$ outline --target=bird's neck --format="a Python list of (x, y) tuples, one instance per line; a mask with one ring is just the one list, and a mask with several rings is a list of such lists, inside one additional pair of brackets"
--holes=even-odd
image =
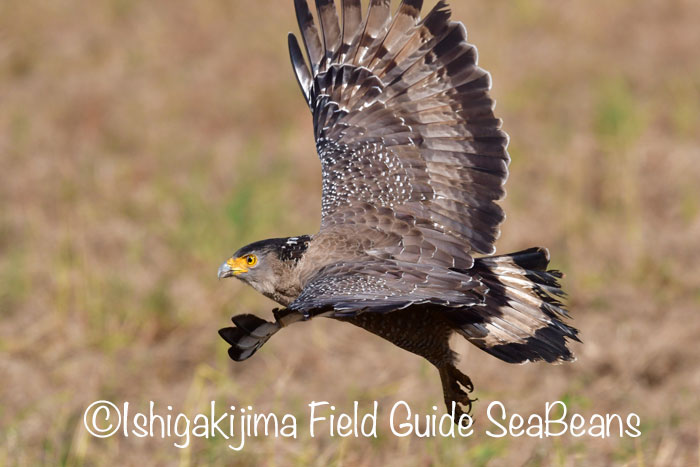
[(268, 291), (261, 291), (267, 297), (284, 306), (288, 306), (291, 302), (295, 300), (301, 292), (302, 284), (300, 279), (299, 268), (300, 263), (307, 251), (312, 236), (304, 235), (303, 236), (291, 237), (287, 238), (285, 243), (282, 244), (277, 251), (279, 261), (278, 266), (279, 270), (276, 273), (277, 280), (272, 289)]

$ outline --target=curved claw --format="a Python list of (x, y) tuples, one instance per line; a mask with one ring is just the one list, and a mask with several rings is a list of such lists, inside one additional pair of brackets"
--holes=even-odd
[(469, 415), (472, 408), (472, 403), (478, 399), (471, 399), (467, 393), (473, 391), (474, 387), (470, 378), (452, 365), (447, 365), (439, 369), (441, 379), (442, 383), (445, 403), (448, 411), (452, 411), (454, 402), (454, 410), (453, 417), (454, 423), (459, 424), (463, 415)]

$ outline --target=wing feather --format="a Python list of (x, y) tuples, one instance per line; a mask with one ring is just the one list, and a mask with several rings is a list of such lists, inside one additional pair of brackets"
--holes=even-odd
[(392, 0), (370, 0), (367, 16), (364, 25), (364, 30), (359, 38), (352, 63), (360, 66), (364, 66), (371, 55), (371, 51), (378, 47), (385, 33), (391, 19), (390, 4)]
[(299, 27), (311, 66), (314, 76), (318, 73), (319, 69), (324, 62), (324, 55), (322, 46), (318, 31), (315, 25), (314, 19), (306, 0), (295, 0), (295, 9)]
[(341, 34), (337, 12), (335, 5), (333, 0), (316, 0), (316, 5), (320, 21), (322, 34), (325, 60), (327, 62), (333, 58), (340, 45), (341, 38)]
[(336, 263), (322, 268), (313, 276), (297, 299), (287, 307), (292, 310), (311, 314), (319, 314), (332, 310), (334, 317), (350, 316), (368, 310), (375, 312), (388, 312), (414, 305), (427, 303), (452, 308), (463, 308), (483, 302), (483, 294), (487, 290), (482, 283), (465, 274), (428, 264), (415, 264), (397, 261), (382, 261), (374, 260)]
[[(298, 42), (290, 40), (290, 54), (297, 78), (313, 113), (314, 132), (323, 173), (322, 216), (320, 235), (342, 229), (352, 237), (375, 238), (363, 247), (368, 257), (386, 261), (448, 269), (468, 270), (474, 265), (473, 253), (492, 254), (504, 213), (496, 202), (505, 195), (503, 187), (508, 174), (507, 134), (501, 130), (501, 121), (493, 115), (494, 103), (489, 95), (491, 76), (477, 65), (478, 50), (467, 42), (467, 31), (461, 23), (451, 21), (449, 7), (442, 0), (421, 20), (422, 0), (403, 0), (392, 17), (390, 0), (370, 0), (368, 10), (363, 17), (360, 0), (341, 0), (341, 23), (333, 0), (316, 0), (321, 36), (305, 0), (294, 0), (310, 69), (305, 65)], [(438, 275), (430, 279), (443, 286), (451, 286)]]
[(362, 10), (360, 0), (341, 0), (342, 4), (342, 44), (336, 57), (338, 63), (344, 63), (355, 39), (358, 35), (358, 31), (362, 22)]
[(311, 105), (310, 96), (310, 89), (313, 82), (312, 76), (305, 62), (298, 42), (294, 34), (290, 33), (288, 36), (288, 41), (291, 60), (297, 80), (305, 99), (309, 105)]

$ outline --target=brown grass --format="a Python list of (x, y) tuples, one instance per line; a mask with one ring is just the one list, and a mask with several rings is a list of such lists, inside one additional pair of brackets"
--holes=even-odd
[[(384, 426), (378, 439), (308, 437), (306, 403), (325, 399), (348, 411), (354, 401), (379, 401), (381, 422), (394, 402), (404, 399), (423, 413), (441, 402), (438, 374), (427, 363), (349, 325), (321, 319), (285, 330), (249, 361), (234, 365), (216, 332), (234, 313), (251, 311), (265, 316), (273, 304), (237, 283), (216, 281), (216, 268), (235, 248), (255, 239), (316, 231), (319, 217), (320, 177), (308, 114), (288, 64), (285, 33), (295, 29), (292, 1), (26, 1), (0, 3), (0, 422), (0, 465), (194, 464), (336, 465), (697, 465), (700, 446), (700, 189), (700, 59), (700, 3), (693, 0), (624, 0), (561, 2), (538, 0), (454, 2), (455, 18), (464, 21), (487, 69), (492, 72), (499, 113), (510, 136), (512, 161), (500, 253), (540, 244), (550, 248), (555, 266), (566, 271), (571, 312), (585, 344), (574, 346), (579, 360), (574, 364), (509, 366), (457, 340), (462, 366), (477, 384), (476, 422), (484, 427), (486, 405), (496, 399), (519, 413), (541, 413), (545, 402), (562, 399), (581, 414), (638, 412), (643, 423), (641, 438), (492, 439), (480, 433), (465, 440), (394, 438)], [(298, 440), (251, 439), (242, 453), (231, 452), (222, 440), (197, 440), (185, 451), (172, 447), (172, 439), (91, 438), (82, 426), (83, 410), (95, 400), (128, 401), (143, 412), (149, 400), (188, 413), (207, 410), (210, 400), (300, 416)]]

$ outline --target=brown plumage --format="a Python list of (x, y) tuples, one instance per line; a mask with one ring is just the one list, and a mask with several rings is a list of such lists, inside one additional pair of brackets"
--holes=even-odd
[(289, 34), (290, 57), (299, 85), (312, 112), (315, 138), (323, 175), (321, 228), (316, 235), (260, 241), (238, 250), (219, 270), (219, 277), (236, 276), (286, 308), (276, 311), (273, 324), (251, 315), (234, 316), (234, 326), (219, 332), (232, 346), (229, 353), (234, 360), (246, 360), (280, 328), (297, 321), (323, 316), (350, 322), (427, 359), (439, 369), (448, 410), (453, 401), (469, 409), (471, 381), (454, 367), (455, 357), (447, 341), (455, 331), (485, 351), (507, 362), (572, 360), (565, 338), (577, 340), (577, 331), (560, 321), (567, 313), (557, 297), (563, 296), (556, 271), (547, 271), (549, 257), (546, 249), (536, 248), (509, 255), (478, 257), (474, 254), (492, 255), (504, 213), (496, 201), (503, 197), (508, 164), (507, 137), (493, 112), (494, 104), (488, 93), (491, 83), (489, 74), (477, 66), (477, 49), (467, 42), (464, 25), (453, 21), (443, 0), (420, 20), (421, 0), (403, 0), (392, 17), (389, 0), (372, 0), (363, 17), (359, 0), (342, 0), (340, 15), (333, 0), (316, 0), (319, 29), (305, 0), (294, 0), (308, 65), (296, 36)]

